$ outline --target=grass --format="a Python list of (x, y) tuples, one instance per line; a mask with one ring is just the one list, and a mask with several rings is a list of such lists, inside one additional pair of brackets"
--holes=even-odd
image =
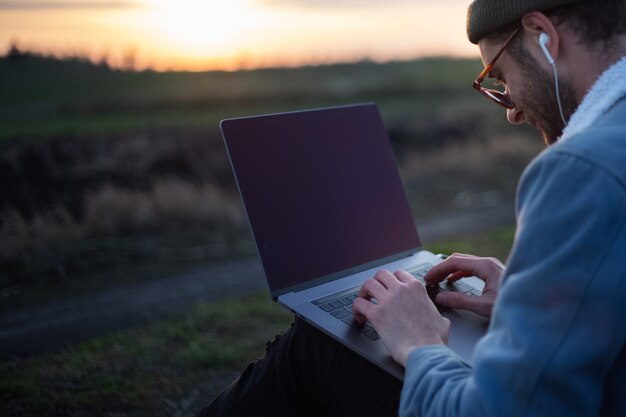
[(140, 237), (104, 236), (77, 239), (60, 242), (54, 245), (27, 251), (11, 261), (5, 260), (0, 275), (0, 313), (84, 294), (93, 294), (116, 286), (148, 281), (177, 274), (182, 271), (243, 256), (253, 256), (255, 248), (246, 233), (222, 235), (209, 228), (198, 225), (195, 230), (179, 230), (175, 233), (147, 234)]
[[(220, 118), (363, 101), (385, 101), (407, 98), (419, 102), (424, 107), (433, 108), (435, 99), (445, 98), (475, 102), (478, 97), (467, 87), (481, 67), (479, 60), (437, 58), (379, 64), (368, 62), (308, 67), (294, 69), (282, 68), (233, 72), (214, 71), (198, 73), (176, 72), (163, 73), (106, 71), (98, 68), (74, 68), (68, 63), (45, 59), (19, 62), (0, 58), (0, 77), (9, 81), (0, 85), (0, 140), (22, 135), (42, 137), (69, 132), (77, 134), (118, 132), (126, 130), (178, 126), (215, 128)], [(447, 104), (441, 101), (437, 107)], [(392, 113), (383, 108), (383, 113)]]
[[(4, 193), (0, 204), (0, 312), (118, 285), (168, 275), (197, 264), (251, 252), (252, 246), (245, 243), (239, 201), (217, 124), (220, 118), (376, 100), (384, 118), (416, 216), (455, 208), (455, 196), (462, 192), (498, 194), (507, 199), (522, 167), (538, 149), (520, 131), (509, 141), (502, 112), (468, 87), (482, 67), (479, 61), (434, 59), (378, 64), (367, 62), (295, 69), (194, 73), (129, 73), (67, 66), (64, 62), (12, 63), (0, 60), (0, 78), (9, 81), (0, 85), (0, 169)], [(183, 416), (192, 415), (238, 374), (247, 361), (262, 355), (264, 343), (289, 324), (291, 317), (261, 293), (247, 298), (191, 307), (189, 312), (171, 319), (93, 339), (55, 353), (0, 362), (0, 416)], [(513, 236), (512, 228), (456, 238), (428, 248), (437, 253), (464, 252), (506, 258)]]
[(34, 358), (13, 361), (0, 365), (0, 415), (21, 416), (64, 415), (123, 415), (152, 416), (191, 415), (212, 398), (246, 361), (262, 354), (265, 340), (287, 327), (291, 316), (271, 302), (264, 293), (242, 299), (197, 306), (187, 315), (141, 328), (129, 330), (86, 342), (58, 353)]
[(210, 263), (221, 256), (242, 256), (242, 250), (231, 243), (248, 230), (227, 155), (217, 125), (220, 118), (366, 101), (377, 101), (396, 154), (415, 218), (466, 208), (472, 196), (491, 195), (502, 201), (510, 200), (522, 168), (538, 150), (539, 140), (529, 141), (525, 132), (506, 127), (502, 109), (492, 105), (468, 86), (482, 66), (478, 60), (437, 58), (379, 64), (367, 62), (287, 69), (281, 68), (234, 72), (168, 73), (111, 71), (76, 60), (59, 60), (26, 54), (19, 59), (0, 58), (0, 114), (0, 198), (0, 312), (74, 292), (96, 290), (130, 278), (144, 280), (187, 263), (189, 257)]
[[(17, 359), (0, 364), (0, 416), (190, 416), (196, 412), (237, 375), (246, 362), (262, 355), (265, 342), (289, 325), (291, 316), (275, 304), (264, 293), (214, 304), (199, 304), (184, 315), (142, 327), (123, 331), (82, 343), (59, 352), (36, 357)], [(445, 253), (462, 252), (494, 256), (504, 260), (511, 246), (514, 233), (512, 227), (459, 237), (427, 248), (433, 251)]]

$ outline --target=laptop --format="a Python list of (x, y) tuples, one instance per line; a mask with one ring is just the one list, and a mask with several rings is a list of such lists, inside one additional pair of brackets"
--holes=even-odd
[[(426, 272), (442, 259), (422, 247), (399, 174), (391, 145), (384, 128), (381, 116), (375, 103), (362, 104), (222, 120), (220, 127), (272, 298), (293, 313), (399, 379), (403, 380), (404, 368), (394, 361), (369, 322), (359, 327), (351, 318), (351, 305), (361, 285), (380, 269), (396, 270), (403, 269), (422, 281)], [(471, 364), (476, 342), (485, 334), (488, 321), (468, 311), (442, 311), (452, 322), (448, 345)], [(480, 295), (482, 282), (476, 279), (464, 279), (453, 285), (442, 283), (433, 290), (455, 290), (471, 295)]]

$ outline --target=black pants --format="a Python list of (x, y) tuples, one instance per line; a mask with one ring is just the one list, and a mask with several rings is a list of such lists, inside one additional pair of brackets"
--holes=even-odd
[(302, 320), (296, 319), (290, 329), (268, 344), (265, 357), (249, 365), (238, 379), (233, 382), (206, 407), (200, 412), (199, 416), (262, 416), (266, 415), (295, 417), (302, 416), (397, 416), (401, 387), (400, 381), (338, 343)]

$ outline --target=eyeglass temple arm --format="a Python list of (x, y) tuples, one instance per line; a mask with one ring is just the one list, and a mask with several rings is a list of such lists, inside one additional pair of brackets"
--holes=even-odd
[(473, 85), (474, 88), (480, 90), (481, 84), (487, 76), (493, 67), (495, 63), (499, 58), (515, 36), (521, 29), (521, 27), (513, 31), (504, 44), (496, 54), (489, 62), (482, 71), (474, 82)]

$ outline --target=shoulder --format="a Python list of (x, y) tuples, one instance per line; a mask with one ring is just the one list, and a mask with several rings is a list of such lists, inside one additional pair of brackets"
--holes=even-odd
[(556, 145), (546, 154), (554, 154), (553, 158), (564, 157), (575, 157), (613, 176), (622, 184), (626, 184), (626, 97), (620, 101), (608, 112), (587, 129)]
[[(530, 240), (524, 252), (536, 251), (539, 257), (557, 247), (572, 249), (581, 248), (585, 250), (592, 246), (600, 251), (603, 242), (609, 244), (608, 236), (613, 236), (613, 242), (619, 241), (622, 248), (626, 248), (626, 238), (622, 234), (614, 236), (614, 232), (626, 226), (626, 117), (621, 121), (601, 119), (591, 127), (568, 139), (545, 150), (527, 167), (519, 183), (516, 206), (518, 231), (516, 245), (525, 242), (524, 237)], [(578, 252), (572, 259), (582, 255)]]
[[(612, 185), (626, 191), (626, 98), (621, 100), (618, 104), (589, 128), (563, 141), (559, 142), (542, 152), (526, 169), (520, 182), (520, 198), (524, 193), (524, 189), (535, 182), (540, 180), (542, 186), (559, 186), (564, 182), (578, 181), (578, 185), (582, 188), (588, 187), (598, 181), (605, 186)], [(600, 187), (596, 192), (602, 192)]]

